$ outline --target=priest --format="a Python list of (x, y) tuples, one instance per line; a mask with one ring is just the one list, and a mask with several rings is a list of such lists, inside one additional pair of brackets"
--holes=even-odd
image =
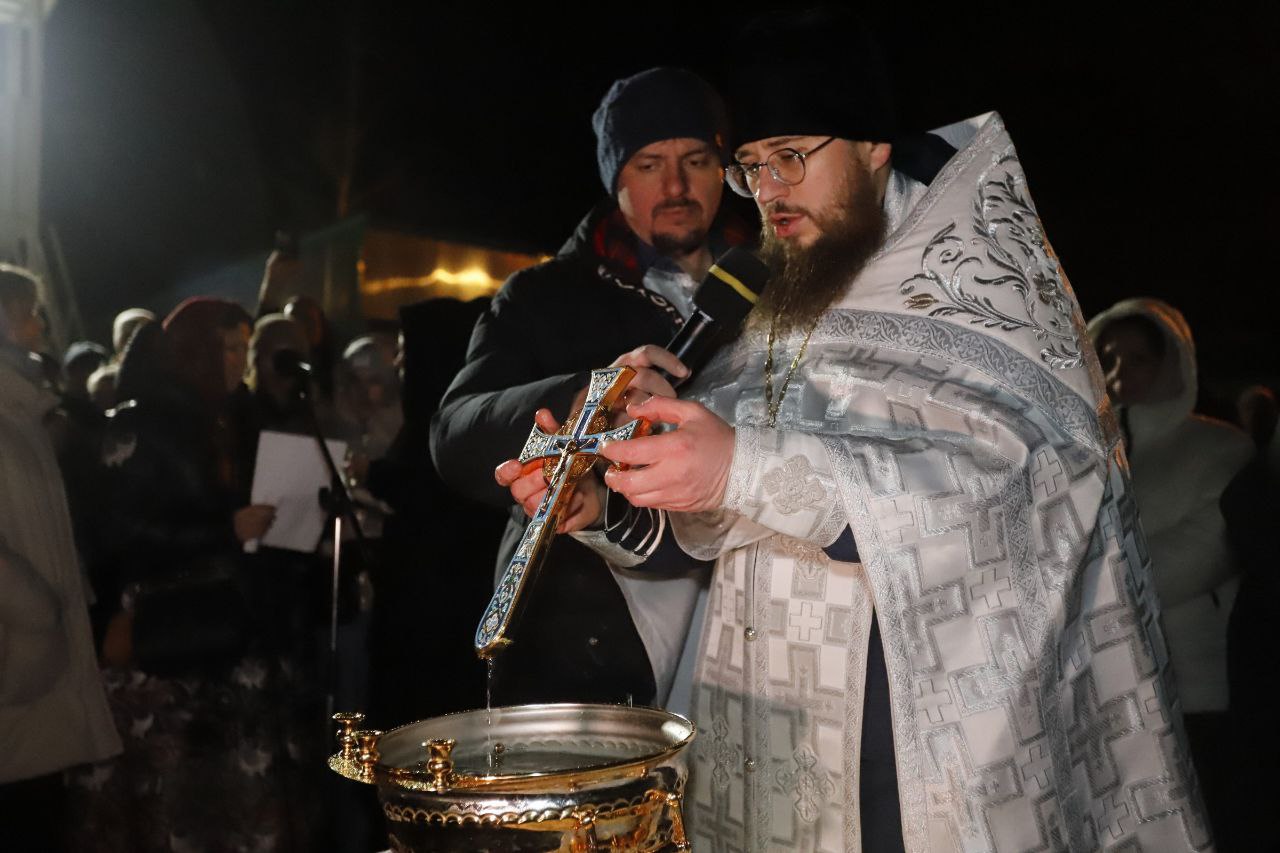
[(605, 483), (635, 506), (667, 510), (675, 542), (693, 557), (717, 560), (701, 628), (693, 638), (692, 715), (700, 730), (685, 807), (697, 851), (845, 851), (1204, 850), (1212, 846), (1190, 762), (1123, 448), (1075, 297), (1041, 226), (1014, 143), (999, 115), (990, 112), (910, 140), (898, 134), (868, 46), (849, 42), (839, 55), (869, 66), (836, 77), (806, 61), (741, 69), (749, 84), (735, 106), (735, 159), (726, 172), (731, 188), (756, 200), (762, 219), (763, 254), (776, 274), (743, 336), (690, 381), (681, 400), (653, 396), (629, 412), (670, 426), (662, 433), (606, 446), (603, 455), (630, 468), (609, 470)]

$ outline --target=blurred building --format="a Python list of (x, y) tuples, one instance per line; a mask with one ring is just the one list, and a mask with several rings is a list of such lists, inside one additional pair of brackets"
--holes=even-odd
[(512, 273), (542, 261), (545, 257), (503, 251), (443, 241), (421, 236), (388, 230), (371, 229), (364, 235), (363, 256), (359, 264), (359, 293), (362, 312), (369, 319), (394, 319), (401, 306), (425, 299), (447, 297), (467, 301), (478, 297), (491, 296)]

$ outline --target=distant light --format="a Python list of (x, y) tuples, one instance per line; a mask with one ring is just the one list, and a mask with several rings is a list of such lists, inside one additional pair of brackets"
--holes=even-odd
[(473, 287), (485, 287), (496, 288), (500, 283), (491, 277), (483, 268), (472, 266), (455, 273), (448, 270), (438, 268), (427, 278), (433, 278), (442, 284), (446, 284)]
[(432, 297), (450, 297), (464, 300), (491, 295), (500, 287), (501, 281), (492, 277), (486, 270), (478, 266), (470, 266), (456, 271), (439, 268), (424, 276), (393, 276), (364, 280), (361, 286), (362, 292), (372, 295), (403, 289), (426, 289)]

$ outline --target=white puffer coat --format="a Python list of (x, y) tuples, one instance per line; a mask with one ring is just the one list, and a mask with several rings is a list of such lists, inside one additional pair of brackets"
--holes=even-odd
[(1133, 488), (1149, 550), (1171, 656), (1185, 712), (1226, 711), (1228, 703), (1226, 660), (1226, 629), (1239, 581), (1229, 550), (1218, 500), (1229, 482), (1249, 462), (1254, 449), (1246, 434), (1229, 423), (1192, 413), (1198, 391), (1194, 344), (1188, 324), (1178, 310), (1157, 299), (1140, 298), (1122, 301), (1089, 322), (1089, 335), (1096, 341), (1102, 329), (1121, 318), (1139, 315), (1154, 321), (1164, 332), (1167, 352), (1155, 387), (1167, 397), (1157, 402), (1125, 406), (1133, 450), (1129, 455)]

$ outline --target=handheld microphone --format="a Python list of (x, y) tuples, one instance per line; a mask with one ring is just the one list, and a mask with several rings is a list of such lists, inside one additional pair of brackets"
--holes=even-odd
[(272, 366), (275, 372), (282, 376), (288, 376), (299, 377), (304, 379), (309, 377), (313, 371), (312, 365), (308, 362), (296, 351), (288, 349), (279, 349), (272, 356)]
[(694, 294), (694, 311), (666, 347), (690, 369), (690, 375), (683, 378), (673, 378), (663, 370), (658, 371), (676, 388), (706, 363), (719, 344), (729, 335), (736, 333), (765, 288), (770, 272), (768, 267), (750, 251), (736, 247), (730, 249), (717, 259)]

